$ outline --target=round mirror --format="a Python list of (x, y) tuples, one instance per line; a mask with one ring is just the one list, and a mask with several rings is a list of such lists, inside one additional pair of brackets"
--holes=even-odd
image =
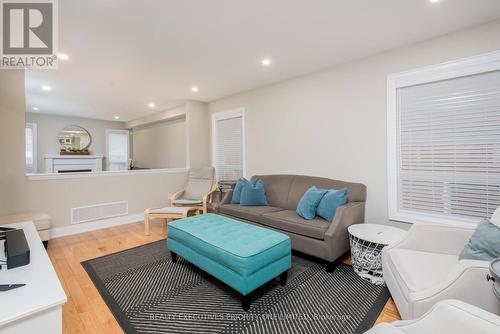
[(80, 151), (88, 149), (91, 143), (91, 136), (87, 130), (79, 126), (74, 125), (70, 125), (65, 127), (59, 132), (58, 139), (62, 149), (69, 151)]

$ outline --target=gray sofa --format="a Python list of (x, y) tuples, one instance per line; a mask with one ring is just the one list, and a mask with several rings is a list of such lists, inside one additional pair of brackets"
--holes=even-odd
[[(353, 224), (363, 223), (366, 197), (366, 186), (359, 183), (353, 183), (317, 177), (296, 175), (256, 175), (251, 179), (263, 179), (265, 186), (266, 194), (269, 206), (241, 206), (237, 204), (231, 204), (232, 191), (225, 194), (221, 201), (214, 209), (217, 213), (285, 233), (290, 236), (293, 249), (301, 252), (327, 261), (327, 270), (331, 272), (335, 265), (335, 261), (349, 250), (349, 244), (347, 227)], [(306, 220), (296, 214), (297, 205), (303, 194), (312, 186), (328, 189), (335, 189), (348, 188), (348, 202), (337, 209), (334, 220), (330, 223), (323, 219), (318, 217), (312, 220)]]

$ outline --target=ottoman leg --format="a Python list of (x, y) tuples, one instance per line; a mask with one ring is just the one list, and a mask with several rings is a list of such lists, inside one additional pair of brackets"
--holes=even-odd
[(44, 247), (47, 251), (48, 245), (48, 240), (44, 241), (43, 242)]
[(288, 274), (288, 270), (284, 272), (280, 275), (280, 284), (284, 286), (285, 284), (286, 286)]
[(337, 265), (338, 264), (334, 261), (332, 262), (328, 262), (326, 265), (326, 269), (328, 273), (332, 273)]
[(172, 262), (175, 263), (177, 262), (177, 254), (173, 252), (169, 252), (171, 253)]
[(250, 304), (251, 300), (250, 295), (241, 295), (241, 301), (243, 310), (246, 312), (249, 310), (250, 306)]

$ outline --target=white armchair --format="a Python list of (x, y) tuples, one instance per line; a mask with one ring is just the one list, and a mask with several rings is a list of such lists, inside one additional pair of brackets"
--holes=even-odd
[(493, 334), (500, 333), (500, 317), (471, 305), (457, 300), (448, 300), (440, 302), (424, 315), (418, 319), (403, 321), (397, 321), (390, 324), (386, 323), (379, 324), (364, 334), (440, 334), (444, 333), (463, 334)]
[(474, 232), (474, 227), (457, 227), (445, 225), (436, 225), (414, 224), (410, 229), (406, 237), (397, 243), (383, 249), (382, 254), (383, 275), (390, 292), (403, 319), (413, 319), (422, 315), (440, 300), (449, 299), (457, 299), (479, 307), (495, 314), (500, 314), (500, 303), (492, 291), (492, 283), (487, 281), (489, 261), (459, 260), (458, 256)]

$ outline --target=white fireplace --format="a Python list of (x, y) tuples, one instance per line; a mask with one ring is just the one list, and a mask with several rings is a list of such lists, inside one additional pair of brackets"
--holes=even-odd
[(61, 173), (84, 172), (89, 172), (102, 171), (103, 161), (103, 156), (91, 155), (69, 155), (65, 156), (61, 155), (53, 155), (51, 156), (45, 156), (45, 173)]

